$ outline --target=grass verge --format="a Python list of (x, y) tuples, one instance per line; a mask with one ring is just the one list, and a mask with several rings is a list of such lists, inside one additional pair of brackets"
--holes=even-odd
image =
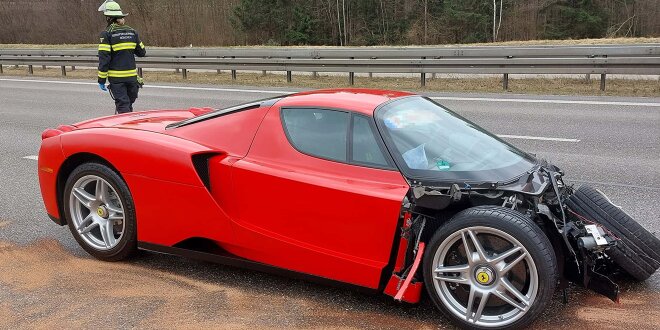
[[(428, 79), (426, 88), (420, 87), (419, 78), (389, 77), (355, 77), (355, 86), (349, 86), (347, 76), (329, 76), (293, 75), (293, 83), (287, 83), (284, 75), (280, 74), (238, 73), (235, 81), (228, 72), (217, 73), (213, 72), (189, 72), (186, 80), (173, 71), (144, 71), (144, 77), (147, 84), (161, 82), (271, 87), (337, 88), (342, 87), (358, 87), (418, 91), (494, 93), (503, 93), (501, 78), (492, 77), (488, 78), (446, 78)], [(660, 97), (660, 79), (637, 80), (629, 79), (608, 79), (605, 92), (599, 91), (599, 76), (595, 74), (591, 80), (571, 78), (526, 78), (509, 80), (509, 92), (524, 94), (563, 95), (629, 96), (644, 97)], [(96, 80), (96, 70), (88, 69), (77, 69), (73, 71), (67, 71), (67, 78)], [(61, 77), (60, 69), (50, 68), (44, 69), (35, 65), (33, 76), (46, 77)], [(4, 76), (27, 76), (27, 70), (23, 67), (16, 68), (4, 66)]]

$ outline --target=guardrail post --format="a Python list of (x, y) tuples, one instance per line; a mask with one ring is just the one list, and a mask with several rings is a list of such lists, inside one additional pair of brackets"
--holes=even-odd
[[(290, 71), (286, 71), (286, 75), (287, 83), (291, 83), (292, 81), (292, 72)], [(291, 57), (287, 57), (287, 59), (291, 59)]]
[(370, 72), (369, 71), (368, 76), (370, 79), (373, 78), (373, 74), (374, 73)]
[(606, 74), (601, 74), (600, 85), (600, 89), (601, 91), (605, 91), (606, 83)]
[[(217, 69), (217, 73), (218, 75), (221, 74), (221, 69)], [(217, 57), (219, 59), (222, 57)]]
[(42, 70), (46, 70), (46, 65), (42, 65)]
[(503, 74), (503, 89), (506, 91), (510, 90), (509, 89), (509, 74)]
[(586, 73), (585, 78), (586, 83), (590, 83), (591, 81), (591, 74), (587, 74)]
[(66, 76), (67, 75), (66, 72), (66, 66), (61, 66), (61, 74), (62, 76)]
[(267, 75), (267, 71), (266, 70), (262, 70), (262, 76), (266, 76)]
[[(353, 72), (349, 72), (348, 81), (349, 85), (353, 86), (354, 84), (355, 77), (355, 73)], [(353, 58), (355, 57), (350, 57), (351, 60), (355, 59)]]
[[(32, 65), (28, 65), (28, 74), (31, 75), (33, 74), (33, 67)], [(28, 55), (28, 57), (30, 56), (32, 55)]]
[(313, 71), (312, 73), (312, 77), (315, 78), (319, 77), (318, 76), (318, 72), (317, 71)]
[[(423, 71), (420, 75), (420, 85), (421, 87), (425, 87), (426, 85), (426, 73), (424, 72)], [(422, 57), (422, 60), (425, 60), (426, 58), (427, 57)]]
[[(237, 80), (237, 71), (236, 69), (232, 69), (231, 72), (231, 76), (232, 80)], [(233, 59), (235, 59), (235, 56), (230, 57)]]
[(71, 71), (75, 71), (76, 67), (75, 66), (71, 66)]
[(143, 70), (140, 66), (137, 70), (138, 75), (141, 77), (143, 77)]
[[(187, 69), (183, 68), (185, 69), (181, 69), (182, 77), (184, 80), (187, 79)], [(185, 58), (185, 56), (181, 56), (181, 58)]]

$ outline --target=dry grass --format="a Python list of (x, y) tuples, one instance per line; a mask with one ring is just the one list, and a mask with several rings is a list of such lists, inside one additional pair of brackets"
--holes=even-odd
[[(635, 96), (644, 97), (660, 97), (660, 80), (656, 79), (637, 80), (631, 79), (607, 79), (607, 89), (604, 93), (599, 90), (599, 78), (596, 74), (589, 83), (585, 79), (565, 78), (537, 78), (509, 79), (509, 92), (527, 94)], [(278, 74), (238, 73), (237, 80), (232, 80), (228, 71), (218, 74), (214, 72), (189, 72), (186, 80), (173, 71), (145, 71), (144, 75), (147, 85), (160, 82), (248, 86), (326, 88), (349, 87), (347, 76), (323, 76), (313, 77), (309, 75), (293, 75), (293, 83), (287, 83), (284, 75)], [(500, 78), (447, 78), (429, 79), (425, 88), (419, 87), (419, 78), (389, 77), (355, 77), (355, 87), (392, 89), (399, 90), (451, 92), (472, 92), (476, 93), (493, 92), (502, 92), (502, 82)], [(95, 80), (97, 70), (85, 69), (78, 69), (74, 71), (67, 71), (67, 78), (74, 78)], [(45, 70), (35, 65), (34, 76), (47, 77), (60, 77), (60, 70), (51, 68)], [(4, 76), (26, 76), (26, 69), (22, 67), (18, 69), (5, 66)]]
[[(598, 45), (621, 44), (643, 44), (660, 43), (660, 37), (641, 37), (639, 38), (614, 38), (562, 40), (539, 40), (517, 41), (510, 41), (490, 43), (456, 44), (428, 45), (392, 46), (374, 46), (377, 47), (445, 47), (468, 46), (520, 46), (543, 45)], [(98, 44), (64, 44), (46, 45), (24, 44), (0, 44), (0, 49), (23, 49), (27, 48), (34, 49), (71, 49), (96, 48)], [(238, 48), (281, 48), (278, 46), (266, 46), (259, 45), (255, 46), (234, 46)], [(329, 47), (335, 47), (333, 46), (298, 46), (286, 48)], [(200, 47), (203, 48), (210, 48), (208, 47)]]
[(54, 45), (46, 44), (0, 44), (0, 49), (77, 49), (92, 48), (96, 48), (99, 44), (52, 44)]
[(491, 43), (470, 44), (470, 45), (481, 46), (490, 45), (509, 46), (544, 45), (599, 45), (622, 44), (639, 44), (660, 43), (660, 38), (656, 37), (640, 37), (638, 38), (610, 38), (588, 39), (583, 39), (551, 40), (540, 40), (518, 41), (511, 41)]

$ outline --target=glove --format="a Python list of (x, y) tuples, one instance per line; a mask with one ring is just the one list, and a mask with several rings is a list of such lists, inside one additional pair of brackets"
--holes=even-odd
[(98, 83), (99, 87), (102, 91), (107, 91), (107, 89), (104, 83)]
[(144, 79), (142, 77), (138, 76), (137, 77), (137, 83), (139, 88), (142, 88), (144, 85)]

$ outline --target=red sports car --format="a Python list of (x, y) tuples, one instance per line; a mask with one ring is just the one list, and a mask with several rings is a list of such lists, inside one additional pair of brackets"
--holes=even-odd
[(520, 150), (429, 99), (400, 91), (348, 89), (306, 92), (267, 99), (225, 109), (160, 110), (105, 117), (44, 131), (39, 158), (39, 177), (46, 210), (55, 223), (68, 226), (77, 242), (95, 258), (111, 261), (127, 258), (139, 248), (188, 256), (348, 286), (393, 296), (395, 300), (418, 303), (424, 286), (438, 308), (458, 325), (477, 328), (521, 327), (532, 321), (548, 304), (555, 290), (573, 281), (616, 300), (619, 287), (608, 278), (622, 271), (641, 281), (647, 279), (660, 265), (660, 241), (640, 226), (598, 190), (585, 186), (575, 189), (563, 182), (559, 168)]

